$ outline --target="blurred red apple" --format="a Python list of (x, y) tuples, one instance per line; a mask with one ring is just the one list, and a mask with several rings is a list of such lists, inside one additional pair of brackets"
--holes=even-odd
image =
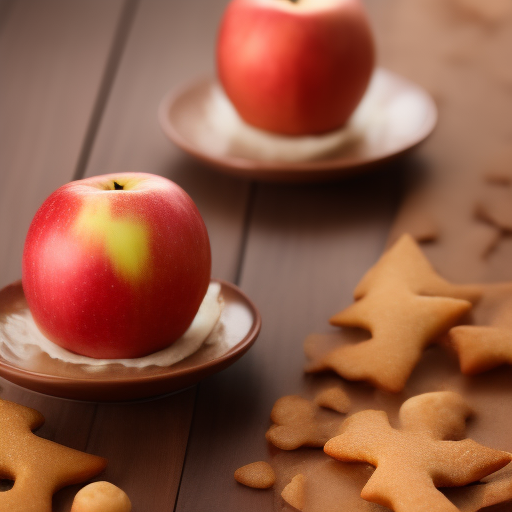
[(240, 115), (247, 123), (264, 130), (289, 135), (317, 134), (333, 130), (344, 125), (365, 93), (374, 65), (374, 44), (368, 20), (360, 0), (233, 0), (228, 6), (222, 21), (217, 46), (217, 70), (223, 88)]
[(69, 183), (56, 190), (43, 204), (32, 221), (25, 243), (22, 265), (22, 285), (33, 317), (40, 330), (53, 342), (73, 352), (96, 358), (130, 358), (139, 357), (166, 347), (182, 335), (191, 323), (204, 297), (210, 282), (211, 258), (209, 240), (205, 225), (193, 201), (178, 185), (162, 177), (140, 173), (125, 173), (99, 176)]

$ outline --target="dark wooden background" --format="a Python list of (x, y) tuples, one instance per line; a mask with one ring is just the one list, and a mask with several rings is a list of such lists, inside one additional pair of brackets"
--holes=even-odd
[[(164, 137), (155, 117), (159, 101), (169, 89), (214, 71), (215, 33), (227, 0), (0, 0), (0, 287), (20, 278), (22, 245), (30, 220), (44, 199), (59, 186), (71, 180), (106, 172), (139, 171), (161, 174), (179, 183), (195, 200), (208, 226), (213, 252), (213, 276), (235, 282), (259, 307), (264, 322), (260, 338), (250, 352), (232, 367), (193, 388), (165, 398), (137, 403), (101, 404), (66, 401), (32, 393), (0, 379), (0, 396), (40, 410), (47, 420), (39, 435), (66, 445), (109, 458), (109, 466), (102, 478), (119, 485), (132, 498), (134, 512), (229, 512), (273, 510), (273, 493), (259, 493), (234, 483), (232, 471), (244, 464), (268, 457), (264, 434), (273, 402), (283, 394), (296, 393), (304, 386), (302, 341), (309, 332), (326, 328), (328, 316), (352, 302), (352, 288), (382, 252), (408, 177), (419, 165), (412, 155), (367, 174), (333, 183), (296, 185), (265, 184), (244, 181), (218, 174), (184, 154)], [(405, 49), (392, 44), (396, 34), (388, 29), (396, 12), (393, 0), (366, 1), (375, 30), (380, 64), (407, 75)], [(77, 488), (62, 490), (55, 498), (55, 511), (67, 512)]]

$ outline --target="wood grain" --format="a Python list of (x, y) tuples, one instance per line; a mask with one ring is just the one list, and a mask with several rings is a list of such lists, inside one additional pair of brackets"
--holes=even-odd
[(6, 23), (10, 15), (10, 13), (14, 3), (14, 0), (0, 0), (0, 31), (1, 33), (3, 27)]
[[(72, 179), (89, 125), (90, 117), (98, 95), (123, 6), (122, 0), (106, 2), (96, 0), (71, 4), (65, 0), (50, 0), (46, 2), (19, 0), (0, 4), (0, 161), (0, 286), (21, 277), (21, 254), (26, 231), (35, 212), (43, 201), (55, 188)], [(85, 450), (94, 415), (94, 405), (60, 400), (32, 393), (0, 380), (0, 397), (35, 408), (46, 416), (46, 423), (38, 433), (42, 436), (77, 449)], [(69, 510), (69, 505), (64, 510), (62, 498), (58, 496), (56, 500), (56, 511)]]
[(184, 454), (186, 449), (195, 393), (195, 389), (190, 389), (165, 398), (161, 398), (151, 401), (100, 406), (91, 433), (87, 451), (94, 453), (101, 453), (111, 461), (101, 478), (113, 483), (126, 491), (132, 501), (133, 511), (173, 511), (181, 475)]
[[(103, 115), (93, 142), (84, 175), (89, 176), (109, 172), (140, 171), (163, 175), (177, 182), (191, 195), (206, 222), (212, 247), (213, 276), (234, 281), (238, 271), (243, 242), (244, 227), (250, 184), (230, 178), (218, 176), (177, 149), (165, 138), (157, 122), (157, 105), (168, 90), (212, 69), (213, 51), (216, 26), (224, 2), (202, 2), (198, 0), (183, 2), (168, 2), (145, 0), (138, 4), (130, 32)], [(173, 510), (177, 495), (188, 441), (196, 391), (192, 389), (157, 401), (141, 404), (99, 405), (88, 445), (90, 451), (102, 453), (111, 459), (105, 477), (125, 490), (134, 504), (134, 512)]]
[(0, 244), (0, 287), (21, 277), (21, 254), (26, 231), (37, 208), (52, 191), (73, 177), (113, 41), (123, 2), (119, 0), (69, 3), (64, 0), (51, 0), (47, 2), (19, 1), (11, 4), (0, 30), (0, 147)]
[[(351, 302), (353, 288), (362, 275), (380, 255), (394, 212), (401, 187), (400, 167), (391, 168), (336, 184), (294, 187), (258, 185), (249, 228), (249, 235), (241, 277), (241, 287), (255, 301), (261, 312), (263, 320), (262, 332), (254, 347), (243, 359), (225, 372), (200, 384), (197, 404), (178, 502), (177, 511), (199, 510), (220, 511), (251, 511), (272, 510), (274, 498), (278, 510), (283, 505), (271, 493), (245, 488), (234, 481), (233, 472), (240, 466), (259, 460), (267, 460), (269, 447), (264, 437), (273, 403), (281, 395), (306, 393), (309, 383), (302, 370), (304, 362), (302, 343), (308, 332), (327, 329), (329, 316)], [(204, 492), (197, 492), (198, 480), (204, 487)]]
[(420, 149), (417, 155), (423, 162), (424, 179), (416, 183), (416, 195), (397, 220), (393, 236), (408, 229), (414, 219), (426, 213), (436, 219), (440, 231), (438, 243), (425, 245), (426, 255), (447, 278), (457, 282), (512, 280), (512, 238), (476, 215), (476, 206), (486, 192), (493, 193), (492, 186), (485, 182), (484, 175), (499, 155), (512, 147), (512, 134), (509, 121), (512, 115), (512, 74), (509, 62), (509, 50), (512, 44), (512, 9), (508, 2), (484, 3), (462, 0), (393, 0), (380, 10), (377, 31), (381, 60), (385, 66), (410, 78), (427, 89), (435, 97), (439, 110), (439, 123), (433, 135)]
[[(233, 470), (247, 463), (268, 458), (270, 449), (264, 437), (273, 403), (281, 395), (310, 392), (314, 383), (301, 372), (304, 361), (302, 342), (309, 332), (328, 329), (327, 317), (351, 302), (353, 286), (381, 254), (405, 184), (413, 174), (468, 163), (463, 136), (450, 146), (455, 128), (476, 120), (463, 111), (458, 123), (448, 120), (416, 156), (403, 159), (369, 174), (330, 184), (297, 186), (257, 185), (218, 174), (182, 153), (163, 136), (155, 116), (160, 99), (170, 89), (214, 70), (213, 59), (217, 26), (227, 1), (93, 0), (71, 3), (63, 1), (0, 0), (0, 240), (0, 285), (19, 277), (22, 245), (28, 224), (39, 204), (54, 189), (72, 178), (119, 171), (143, 171), (167, 176), (183, 186), (197, 204), (206, 221), (212, 244), (214, 276), (237, 282), (262, 311), (263, 331), (252, 350), (232, 367), (189, 390), (157, 400), (134, 403), (100, 405), (65, 401), (36, 395), (1, 380), (0, 396), (34, 407), (48, 418), (40, 434), (50, 439), (109, 458), (111, 463), (102, 477), (122, 487), (132, 499), (135, 512), (193, 511), (224, 512), (280, 510), (283, 506), (279, 496), (242, 487), (233, 480)], [(448, 100), (439, 88), (453, 63), (439, 41), (433, 44), (432, 55), (417, 59), (418, 46), (407, 44), (408, 37), (431, 38), (425, 27), (413, 35), (407, 18), (414, 19), (417, 2), (439, 2), (443, 0), (367, 0), (380, 52), (380, 63), (423, 84), (442, 102)], [(68, 512), (76, 487), (59, 492), (54, 505), (55, 512)], [(498, 112), (486, 112), (482, 105), (479, 111), (491, 137), (494, 132), (490, 124)], [(457, 34), (459, 46), (472, 41), (472, 30)], [(501, 139), (508, 137), (507, 118), (499, 121)], [(421, 53), (429, 49), (421, 42)]]
[(198, 206), (206, 222), (211, 240), (213, 259), (213, 276), (233, 281), (238, 266), (241, 238), (249, 189), (249, 184), (233, 178), (220, 176), (186, 155), (164, 137), (157, 120), (157, 110), (159, 103), (168, 90), (185, 83), (195, 77), (212, 71), (216, 29), (225, 1), (212, 1), (164, 2), (157, 0), (145, 0), (139, 4), (136, 16), (116, 78), (90, 157), (85, 176), (124, 171), (139, 171), (163, 175), (175, 181), (189, 193)]

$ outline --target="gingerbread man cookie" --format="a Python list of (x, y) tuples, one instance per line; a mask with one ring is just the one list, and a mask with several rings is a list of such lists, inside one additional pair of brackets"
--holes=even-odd
[[(337, 434), (343, 418), (332, 411), (326, 411), (324, 407), (316, 403), (295, 395), (281, 397), (276, 402), (271, 412), (271, 419), (274, 423), (266, 433), (266, 439), (275, 446), (283, 450), (294, 450), (302, 446), (315, 447), (323, 447), (326, 441)], [(322, 393), (319, 398), (322, 399)]]
[(37, 436), (32, 431), (44, 424), (44, 418), (38, 411), (4, 400), (0, 400), (0, 476), (15, 481), (12, 489), (0, 493), (0, 510), (7, 512), (52, 512), (52, 495), (62, 487), (86, 481), (99, 473), (105, 468), (107, 461), (102, 458), (71, 449)]
[(360, 343), (343, 345), (317, 360), (312, 361), (305, 370), (315, 372), (331, 369), (348, 380), (365, 380), (382, 389), (393, 392), (401, 391), (427, 346), (437, 341), (438, 337), (449, 330), (472, 306), (480, 296), (480, 287), (469, 285), (454, 285), (439, 277), (410, 235), (403, 235), (395, 245), (383, 255), (377, 264), (368, 271), (356, 288), (354, 294), (356, 302), (331, 318), (331, 323), (337, 326), (358, 327), (370, 331), (371, 338)]
[(479, 480), (506, 466), (512, 459), (512, 454), (485, 447), (469, 439), (458, 440), (463, 436), (465, 421), (470, 414), (470, 410), (458, 394), (450, 392), (434, 392), (417, 396), (405, 401), (400, 410), (401, 429), (395, 429), (390, 426), (386, 413), (382, 411), (368, 410), (356, 413), (344, 422), (341, 434), (326, 443), (324, 451), (337, 460), (350, 462), (357, 461), (368, 462), (377, 468), (361, 492), (361, 498), (390, 508), (396, 512), (456, 512), (460, 511), (436, 487), (463, 486)]

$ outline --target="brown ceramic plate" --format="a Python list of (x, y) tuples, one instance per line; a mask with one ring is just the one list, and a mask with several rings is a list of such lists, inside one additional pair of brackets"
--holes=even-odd
[[(325, 135), (319, 138), (285, 138), (287, 158), (296, 158), (298, 146), (293, 146), (294, 141), (301, 144), (324, 144), (324, 156), (307, 156), (298, 161), (285, 161), (281, 155), (275, 160), (272, 156), (260, 157), (262, 140), (279, 145), (283, 151), (283, 139), (267, 132), (258, 131), (257, 139), (242, 134), (232, 123), (227, 131), (218, 119), (238, 117), (213, 78), (199, 80), (182, 89), (170, 91), (160, 104), (158, 116), (162, 129), (171, 140), (188, 153), (212, 165), (220, 171), (240, 177), (268, 181), (296, 182), (332, 179), (363, 170), (404, 153), (417, 145), (431, 133), (437, 121), (437, 109), (433, 100), (425, 90), (406, 79), (379, 67), (375, 73), (371, 84), (351, 122), (357, 119), (357, 137), (336, 145), (326, 144)], [(223, 106), (218, 108), (219, 100)]]
[[(221, 315), (222, 328), (212, 333), (209, 338), (198, 351), (180, 362), (168, 367), (128, 368), (119, 364), (108, 365), (92, 371), (81, 365), (66, 363), (43, 354), (28, 362), (14, 364), (0, 356), (0, 376), (20, 386), (41, 393), (63, 398), (96, 401), (115, 401), (136, 400), (169, 393), (191, 386), (206, 377), (222, 370), (236, 361), (249, 349), (258, 336), (261, 325), (260, 315), (256, 307), (245, 294), (233, 284), (220, 280), (213, 280), (221, 284), (221, 295), (224, 301), (224, 305)], [(29, 314), (28, 307), (20, 282), (16, 282), (0, 290), (0, 336), (5, 336), (7, 323), (12, 337), (13, 331), (26, 329), (27, 323), (22, 316)], [(215, 340), (210, 338), (217, 335)]]

